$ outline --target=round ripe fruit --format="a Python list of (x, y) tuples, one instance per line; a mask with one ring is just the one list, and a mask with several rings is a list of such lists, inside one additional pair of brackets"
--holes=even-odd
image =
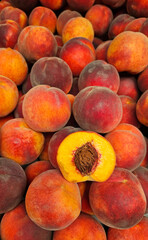
[(60, 169), (65, 179), (71, 182), (81, 182), (89, 180), (92, 181), (96, 181), (101, 182), (105, 181), (109, 178), (113, 171), (115, 167), (116, 160), (115, 153), (113, 149), (111, 144), (101, 135), (95, 132), (87, 131), (79, 131), (70, 134), (63, 140), (59, 146), (57, 153), (57, 162)]

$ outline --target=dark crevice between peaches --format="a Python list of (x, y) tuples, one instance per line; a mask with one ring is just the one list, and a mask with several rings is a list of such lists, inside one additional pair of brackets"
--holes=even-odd
[(88, 175), (92, 173), (92, 171), (94, 171), (97, 165), (100, 154), (99, 154), (90, 142), (88, 142), (86, 143), (77, 149), (75, 153), (74, 160), (75, 165), (82, 175)]

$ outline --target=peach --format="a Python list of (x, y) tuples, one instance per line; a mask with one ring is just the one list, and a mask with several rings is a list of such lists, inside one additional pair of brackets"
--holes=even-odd
[(148, 138), (146, 137), (145, 137), (147, 148), (146, 154), (145, 157), (141, 163), (140, 166), (146, 167), (147, 169), (148, 165)]
[(76, 37), (84, 37), (88, 39), (92, 42), (94, 38), (94, 30), (92, 24), (87, 18), (81, 16), (79, 17), (75, 17), (68, 20), (64, 26), (62, 32), (62, 37), (63, 43), (65, 43), (69, 40)]
[(135, 19), (134, 17), (126, 13), (121, 13), (123, 14), (120, 14), (116, 16), (115, 16), (110, 25), (108, 31), (108, 38), (110, 39), (114, 39), (117, 35), (125, 30), (125, 28), (127, 25), (128, 24)]
[(137, 18), (133, 20), (127, 24), (124, 30), (127, 31), (133, 31), (138, 32), (143, 24), (146, 20), (146, 18), (144, 17), (140, 17), (142, 18)]
[(25, 200), (25, 204), (27, 213), (29, 217), (35, 224), (44, 229), (49, 230), (59, 230), (63, 229), (71, 224), (76, 220), (80, 213), (81, 209), (81, 198), (79, 189), (77, 184), (68, 182), (62, 175), (58, 169), (50, 169), (40, 174), (36, 177), (34, 179), (30, 184), (27, 190)]
[(28, 22), (28, 17), (26, 13), (22, 10), (18, 8), (12, 6), (8, 6), (4, 8), (0, 13), (0, 21), (9, 19), (13, 20), (17, 22), (21, 28), (23, 28), (27, 26)]
[(95, 0), (67, 0), (68, 5), (70, 8), (71, 9), (75, 10), (79, 12), (85, 12), (92, 7), (92, 6), (95, 2)]
[(122, 101), (123, 111), (123, 115), (121, 120), (120, 123), (128, 123), (133, 125), (137, 127), (138, 128), (142, 127), (141, 126), (141, 125), (137, 118), (136, 113), (136, 101), (132, 98), (128, 96), (124, 95), (120, 95), (121, 103)]
[[(146, 167), (140, 166), (133, 171), (133, 172), (135, 175), (139, 180), (141, 184), (145, 194), (147, 200), (148, 202), (148, 186), (147, 188), (148, 184), (148, 169)], [(148, 207), (147, 205), (146, 212), (147, 214), (148, 212)]]
[(87, 181), (83, 182), (80, 182), (79, 181), (78, 186), (80, 190), (81, 197), (82, 207), (81, 211), (84, 213), (91, 215), (95, 215), (94, 214), (91, 208), (89, 201), (89, 191), (92, 181)]
[(12, 20), (6, 19), (8, 20), (4, 20), (0, 22), (0, 47), (4, 48), (11, 47), (9, 48), (14, 48), (15, 44), (16, 45), (18, 37), (20, 33), (20, 31), (21, 31), (19, 26), (18, 23), (13, 20)]
[(102, 4), (107, 5), (110, 7), (114, 9), (121, 7), (125, 4), (123, 3), (126, 3), (126, 0), (101, 0)]
[(101, 135), (97, 133), (92, 131), (87, 131), (82, 130), (71, 133), (63, 139), (58, 148), (57, 155), (57, 163), (59, 168), (65, 179), (71, 182), (97, 181), (100, 182), (106, 181), (111, 175), (115, 168), (116, 158), (115, 153), (111, 144)]
[(30, 72), (29, 72), (26, 77), (26, 78), (23, 82), (21, 86), (22, 92), (24, 94), (28, 92), (32, 87), (31, 81), (30, 78)]
[(44, 144), (44, 137), (42, 133), (39, 133), (32, 130), (25, 122), (23, 118), (15, 118), (13, 119), (8, 121), (1, 127), (0, 138), (0, 152), (2, 157), (6, 157), (11, 159), (20, 164), (21, 165), (25, 165), (30, 163), (36, 160), (40, 154), (43, 148)]
[(16, 107), (19, 99), (19, 94), (18, 89), (15, 83), (10, 79), (2, 75), (0, 75), (0, 102), (4, 104), (1, 104), (0, 107), (0, 117), (4, 117), (13, 112), (13, 111)]
[(71, 114), (71, 105), (69, 100), (65, 92), (58, 88), (52, 87), (48, 85), (39, 85), (32, 88), (27, 92), (23, 101), (23, 104), (22, 109), (24, 118), (26, 122), (33, 130), (41, 132), (52, 132), (56, 131), (65, 126), (69, 119)]
[(139, 32), (127, 31), (123, 31), (114, 38), (111, 43), (108, 49), (107, 54), (107, 59), (109, 63), (116, 67), (119, 72), (123, 72), (126, 71), (132, 74), (137, 74), (144, 70), (148, 63), (148, 39), (143, 33)]
[[(58, 231), (54, 231), (53, 236), (53, 240), (63, 240), (61, 239), (67, 240), (71, 239), (75, 240), (79, 240), (83, 239), (88, 240), (92, 239), (103, 240), (107, 240), (106, 233), (104, 228), (101, 223), (100, 223), (95, 219), (91, 216), (87, 214), (83, 213), (81, 213), (75, 221), (69, 226), (64, 229)], [(84, 230), (85, 228), (85, 232)]]
[(31, 221), (26, 212), (24, 201), (19, 204), (12, 210), (4, 214), (2, 219), (1, 222), (1, 235), (2, 239), (6, 239), (7, 240), (11, 238), (11, 240), (19, 240), (20, 238), (28, 240), (34, 239), (38, 240), (42, 239), (43, 240), (51, 240), (51, 232), (43, 229), (39, 227)]
[(12, 49), (10, 47), (8, 48), (0, 48), (0, 75), (2, 75), (9, 78), (17, 85), (21, 85), (25, 79), (28, 73), (28, 66), (26, 61), (24, 57), (16, 50)]
[(148, 2), (144, 0), (127, 0), (126, 5), (127, 12), (131, 15), (137, 18), (142, 17), (146, 17), (147, 19), (148, 15)]
[(67, 22), (69, 19), (76, 17), (80, 17), (82, 16), (81, 13), (77, 12), (79, 11), (75, 11), (68, 9), (66, 9), (61, 12), (60, 13), (57, 18), (56, 27), (57, 32), (61, 37), (62, 35), (62, 31), (64, 26)]
[(111, 9), (107, 6), (100, 4), (96, 4), (92, 6), (86, 11), (85, 18), (89, 20), (92, 24), (94, 30), (95, 36), (101, 37), (105, 35), (106, 34), (111, 23), (113, 19), (113, 13)]
[(19, 98), (16, 108), (15, 108), (13, 113), (15, 118), (23, 118), (22, 107), (23, 100), (25, 96), (25, 94), (20, 97)]
[(129, 228), (139, 223), (145, 213), (146, 207), (146, 197), (140, 182), (136, 176), (130, 171), (126, 169), (122, 168), (116, 168), (110, 178), (106, 181), (101, 183), (97, 182), (93, 182), (90, 187), (89, 196), (90, 204), (95, 215), (99, 221), (109, 227), (120, 229), (124, 229)]
[(72, 126), (66, 126), (64, 127), (58, 131), (53, 134), (49, 141), (48, 146), (48, 158), (54, 168), (58, 168), (57, 158), (57, 154), (58, 148), (60, 144), (66, 136), (68, 136), (70, 133), (82, 130), (80, 128), (76, 128)]
[(53, 1), (49, 0), (40, 0), (41, 5), (43, 5), (43, 6), (51, 9), (55, 11), (56, 10), (60, 10), (63, 6), (64, 8), (65, 2), (65, 0), (51, 0)]
[(104, 41), (97, 46), (96, 51), (96, 60), (103, 60), (107, 62), (107, 51), (110, 44), (112, 40), (108, 40)]
[(45, 140), (43, 149), (40, 155), (39, 156), (39, 160), (45, 160), (50, 162), (50, 160), (48, 156), (48, 145), (50, 140), (54, 133), (55, 132), (46, 132), (44, 133), (43, 133)]
[(72, 72), (69, 66), (63, 59), (56, 57), (42, 57), (34, 63), (31, 69), (30, 74), (30, 79), (32, 87), (42, 84), (50, 85), (49, 86), (58, 88), (62, 90), (66, 93), (68, 93), (70, 90), (72, 86), (73, 78)]
[(137, 82), (138, 87), (142, 93), (146, 91), (147, 89), (148, 91), (148, 66), (138, 75)]
[(49, 29), (43, 26), (37, 26), (29, 25), (22, 30), (18, 38), (18, 49), (21, 54), (25, 57), (27, 61), (33, 63), (39, 59), (40, 58), (44, 57), (48, 57), (55, 56), (57, 51), (57, 43), (53, 34)]
[(122, 105), (121, 101), (118, 95), (110, 89), (106, 87), (96, 86), (90, 86), (81, 90), (76, 96), (73, 105), (73, 114), (75, 119), (78, 124), (82, 129), (95, 131), (99, 133), (105, 133), (109, 132), (115, 128), (120, 122), (123, 114)]
[(148, 19), (146, 19), (141, 26), (139, 30), (139, 31), (148, 37)]
[(99, 45), (99, 44), (103, 42), (104, 41), (100, 38), (95, 36), (94, 35), (93, 44), (95, 48), (96, 49)]
[(144, 158), (146, 154), (146, 142), (144, 136), (140, 130), (138, 128), (131, 124), (125, 123), (120, 123), (117, 127), (110, 132), (105, 135), (105, 138), (110, 142), (114, 149), (116, 154), (116, 166), (118, 167), (125, 168), (132, 171), (139, 167)]
[(4, 117), (0, 117), (0, 130), (2, 126), (9, 120), (10, 120), (14, 118), (13, 112)]
[(63, 43), (61, 35), (55, 34), (54, 36), (57, 42), (58, 47), (62, 47), (63, 45)]
[(59, 57), (66, 62), (69, 66), (71, 70), (74, 77), (79, 76), (80, 73), (85, 66), (89, 63), (94, 61), (95, 59), (94, 50), (84, 42), (80, 41), (82, 40), (78, 38), (80, 37), (75, 37), (77, 38), (73, 38), (66, 42), (61, 49)]
[(144, 91), (138, 100), (136, 106), (136, 114), (139, 121), (141, 123), (145, 126), (148, 127), (148, 110), (147, 112), (148, 106), (148, 89), (145, 91)]
[(127, 229), (123, 229), (109, 228), (107, 234), (107, 239), (110, 240), (127, 240), (133, 240), (137, 238), (139, 240), (146, 240), (146, 237), (148, 233), (148, 220), (147, 216), (143, 216), (143, 217), (140, 221), (140, 222), (135, 225), (134, 226)]
[(26, 176), (24, 171), (22, 167), (17, 163), (11, 159), (3, 157), (0, 157), (0, 192), (1, 196), (0, 207), (0, 214), (2, 214), (7, 212), (16, 207), (22, 200), (25, 192), (26, 186)]
[(69, 93), (74, 95), (75, 97), (77, 95), (79, 91), (78, 86), (78, 78), (80, 77), (74, 77), (73, 80), (72, 86)]
[(39, 2), (39, 0), (28, 0), (30, 1), (23, 0), (19, 1), (21, 0), (9, 0), (12, 5), (13, 6), (23, 10), (24, 11), (28, 13), (29, 12), (35, 7), (36, 7), (36, 6)]
[(130, 97), (137, 102), (138, 98), (139, 100), (140, 92), (138, 86), (138, 85), (137, 81), (136, 76), (128, 74), (124, 75), (120, 74), (120, 83), (119, 88), (117, 94), (120, 95), (125, 95)]
[(39, 160), (41, 161), (36, 161), (26, 166), (25, 171), (25, 172), (27, 179), (27, 184), (30, 185), (30, 184), (33, 180), (36, 177), (43, 172), (44, 172), (50, 169), (53, 169), (53, 167), (49, 161), (43, 160)]
[(0, 2), (0, 11), (1, 13), (2, 9), (8, 6), (11, 6), (11, 3), (7, 1), (4, 1), (4, 0)]
[(52, 33), (54, 33), (56, 29), (57, 16), (56, 15), (51, 9), (50, 9), (42, 6), (38, 6), (34, 8), (33, 9), (29, 15), (28, 22), (29, 25), (34, 25), (47, 27)]
[(92, 62), (88, 64), (87, 64), (81, 72), (78, 79), (78, 85), (79, 91), (89, 86), (99, 86), (106, 87), (117, 93), (120, 83), (120, 77), (118, 72), (114, 66), (102, 60), (96, 60)]

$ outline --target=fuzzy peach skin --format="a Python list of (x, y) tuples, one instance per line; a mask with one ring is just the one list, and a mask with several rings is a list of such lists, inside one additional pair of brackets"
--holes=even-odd
[(132, 98), (129, 96), (124, 95), (120, 95), (121, 103), (122, 101), (123, 113), (122, 118), (120, 122), (121, 123), (128, 123), (133, 125), (138, 128), (142, 127), (141, 126), (141, 124), (138, 120), (136, 114), (136, 101)]
[(79, 76), (78, 81), (78, 85), (79, 91), (89, 86), (99, 86), (106, 87), (117, 93), (120, 83), (120, 77), (118, 72), (114, 66), (102, 60), (94, 60), (93, 62), (89, 63), (84, 67)]
[(95, 35), (96, 36), (102, 37), (103, 36), (107, 33), (109, 27), (113, 19), (113, 13), (111, 9), (107, 6), (100, 4), (95, 4), (89, 8), (85, 14), (85, 17), (92, 23)]
[(0, 130), (1, 128), (5, 123), (6, 122), (9, 120), (13, 119), (14, 117), (13, 112), (4, 117), (0, 117)]
[(7, 1), (4, 1), (4, 0), (0, 2), (0, 11), (1, 13), (2, 9), (6, 7), (7, 6), (11, 6), (11, 3)]
[[(145, 195), (148, 203), (148, 168), (142, 166), (138, 166), (140, 167), (136, 168), (133, 172), (135, 175), (139, 180), (141, 184), (145, 194)], [(147, 205), (146, 212), (147, 214), (148, 212), (148, 207)]]
[(102, 240), (107, 240), (106, 233), (104, 228), (101, 223), (100, 223), (95, 219), (91, 216), (87, 214), (83, 213), (81, 213), (77, 219), (69, 226), (64, 229), (58, 231), (54, 231), (53, 236), (53, 240), (71, 240), (69, 239), (78, 240), (84, 239), (87, 240), (93, 239)]
[(65, 92), (58, 88), (52, 87), (48, 85), (39, 85), (30, 89), (26, 94), (23, 101), (22, 109), (24, 118), (26, 122), (33, 130), (41, 132), (53, 132), (58, 130), (65, 126), (69, 119), (71, 115), (71, 104)]
[[(85, 66), (91, 62), (93, 62), (95, 59), (95, 54), (94, 49), (88, 44), (90, 43), (85, 43), (85, 41), (82, 41), (82, 37), (74, 37), (65, 43), (62, 47), (60, 51), (59, 57), (66, 62), (69, 66), (71, 70), (74, 77), (79, 75)], [(87, 40), (89, 41), (88, 38)]]
[(19, 35), (17, 43), (18, 51), (24, 56), (27, 61), (33, 63), (36, 61), (40, 58), (44, 57), (48, 57), (55, 56), (57, 52), (57, 43), (55, 38), (53, 34), (48, 28), (43, 26), (39, 26), (29, 25), (24, 28)]
[(14, 48), (14, 47), (17, 42), (17, 40), (21, 30), (19, 25), (16, 21), (9, 19), (5, 20), (4, 20), (0, 22), (0, 47), (3, 47), (8, 48), (6, 47)]
[(21, 53), (16, 50), (12, 49), (8, 47), (9, 48), (0, 48), (0, 75), (2, 75), (9, 78), (17, 84), (15, 85), (21, 85), (25, 79), (28, 73), (28, 67), (27, 63), (25, 59), (22, 55)]
[(144, 0), (127, 0), (126, 5), (127, 12), (131, 15), (137, 18), (142, 17), (146, 17), (147, 19), (148, 15), (148, 2)]
[(148, 165), (148, 138), (146, 137), (145, 137), (147, 148), (146, 154), (145, 157), (141, 163), (140, 166), (146, 167), (147, 169)]
[(148, 106), (148, 89), (145, 91), (144, 91), (138, 100), (136, 106), (136, 114), (139, 121), (141, 123), (145, 126), (148, 127), (148, 110), (147, 112)]
[(80, 12), (71, 10), (70, 9), (66, 9), (61, 12), (60, 13), (57, 18), (56, 27), (57, 32), (61, 37), (62, 35), (62, 31), (64, 26), (68, 20), (74, 17), (80, 17), (82, 16)]
[(42, 6), (38, 6), (34, 8), (29, 15), (28, 22), (29, 25), (34, 25), (43, 26), (47, 27), (53, 34), (55, 32), (56, 28), (57, 17), (55, 13), (50, 9)]
[(78, 184), (80, 191), (82, 204), (82, 208), (81, 210), (82, 212), (90, 215), (94, 215), (94, 214), (91, 208), (89, 201), (89, 190), (92, 183), (92, 181), (87, 181), (83, 182), (79, 182)]
[(142, 93), (147, 90), (148, 90), (148, 66), (143, 70), (145, 71), (143, 71), (138, 75), (137, 82), (138, 87)]
[(130, 171), (126, 169), (122, 168), (118, 168), (116, 167), (113, 173), (110, 178), (106, 181), (102, 183), (97, 182), (93, 182), (90, 187), (89, 194), (89, 199), (91, 207), (95, 215), (99, 221), (109, 227), (112, 227), (118, 229), (126, 229), (131, 227), (137, 224), (141, 220), (145, 213), (147, 203), (145, 194), (138, 178)]
[(122, 117), (123, 112), (122, 105), (121, 101), (118, 95), (110, 89), (106, 87), (96, 86), (88, 86), (81, 90), (75, 97), (73, 105), (73, 114), (75, 119), (78, 124), (82, 129), (95, 131), (99, 133), (105, 133), (109, 132), (115, 128), (120, 122)]
[(123, 229), (109, 228), (107, 234), (107, 239), (110, 240), (127, 240), (146, 240), (148, 235), (148, 217), (144, 215), (140, 222), (135, 225), (134, 226), (127, 229)]
[(107, 62), (107, 51), (110, 44), (112, 40), (108, 40), (104, 41), (97, 46), (96, 49), (96, 60), (103, 60)]
[(51, 240), (51, 232), (43, 229), (39, 227), (31, 221), (26, 212), (24, 201), (21, 202), (21, 203), (16, 206), (17, 207), (13, 209), (7, 213), (4, 214), (2, 219), (1, 222), (1, 239), (2, 239), (9, 240), (7, 239), (16, 240), (20, 240), (20, 238), (28, 240)]
[(133, 31), (137, 32), (141, 30), (140, 29), (143, 24), (146, 20), (146, 18), (144, 17), (140, 17), (142, 18), (137, 18), (133, 20), (127, 24), (124, 30), (127, 31)]
[(39, 0), (32, 0), (28, 1), (24, 0), (18, 1), (20, 0), (9, 0), (12, 5), (13, 6), (23, 10), (24, 11), (28, 13), (29, 12), (35, 7), (36, 7), (36, 6), (39, 2)]
[[(105, 5), (107, 5), (112, 8), (115, 9), (119, 7), (122, 7), (126, 1), (127, 0), (101, 0), (101, 3)], [(97, 3), (97, 0), (96, 1)]]
[(119, 88), (117, 94), (120, 95), (124, 95), (128, 96), (132, 98), (137, 102), (138, 98), (139, 100), (140, 93), (137, 80), (135, 75), (133, 75), (126, 73), (126, 75), (124, 75), (120, 74), (120, 83)]
[(116, 166), (119, 167), (128, 169), (132, 171), (136, 169), (140, 165), (144, 158), (146, 154), (146, 142), (144, 136), (140, 130), (138, 128), (131, 124), (125, 123), (120, 123), (117, 127), (110, 132), (105, 135), (105, 138), (110, 142), (114, 149), (116, 154)]
[(53, 10), (60, 10), (63, 6), (64, 8), (65, 0), (51, 0), (53, 1), (49, 0), (40, 0), (41, 5), (43, 5), (45, 7), (49, 8)]
[(81, 198), (79, 189), (77, 183), (71, 183), (65, 180), (65, 179), (62, 175), (59, 170), (55, 169), (51, 169), (44, 172), (40, 174), (32, 181), (27, 190), (25, 200), (25, 204), (27, 213), (31, 220), (36, 224), (42, 228), (48, 230), (59, 230), (64, 228), (68, 226), (79, 216), (81, 209)]
[(47, 132), (42, 134), (44, 134), (44, 136), (45, 140), (43, 149), (40, 155), (39, 156), (39, 160), (45, 160), (50, 162), (50, 160), (48, 156), (48, 145), (50, 140), (54, 133), (55, 132)]
[(143, 71), (148, 64), (148, 39), (143, 33), (139, 32), (128, 31), (124, 31), (117, 35), (112, 41), (107, 51), (107, 59), (109, 63), (116, 67), (119, 72), (123, 72), (126, 71), (132, 74), (137, 74)]
[(13, 111), (16, 107), (19, 99), (19, 92), (17, 87), (15, 83), (10, 79), (4, 76), (0, 75), (0, 102), (3, 104), (0, 104), (0, 117), (4, 117), (13, 112)]
[(13, 20), (17, 22), (21, 28), (22, 29), (27, 26), (28, 22), (28, 17), (26, 13), (22, 10), (18, 8), (12, 6), (8, 6), (4, 8), (0, 13), (0, 21), (4, 20), (9, 19)]
[(139, 30), (140, 32), (147, 36), (148, 36), (148, 20), (146, 17), (146, 19), (141, 26)]
[(73, 9), (75, 10), (83, 13), (84, 12), (85, 12), (92, 7), (92, 6), (95, 2), (95, 0), (67, 0), (68, 6), (71, 8), (69, 9)]
[(84, 37), (88, 39), (92, 42), (94, 38), (94, 30), (92, 25), (90, 21), (84, 17), (80, 17), (82, 16), (78, 17), (75, 17), (68, 20), (64, 26), (62, 32), (62, 37), (63, 43), (65, 43), (69, 40), (75, 37)]
[(41, 160), (40, 161), (36, 161), (26, 166), (25, 171), (25, 172), (27, 179), (27, 183), (28, 185), (32, 182), (34, 178), (43, 172), (44, 172), (50, 169), (53, 169), (53, 167), (50, 162), (51, 161)]
[(58, 57), (42, 57), (34, 63), (31, 69), (30, 74), (30, 78), (31, 84), (33, 87), (41, 84), (49, 85), (51, 87), (56, 87), (62, 90), (66, 93), (68, 93), (70, 90), (72, 86), (73, 79), (73, 75), (71, 70), (68, 64), (62, 59)]
[(25, 193), (27, 180), (26, 177), (26, 175), (23, 168), (17, 163), (11, 159), (3, 157), (0, 157), (0, 193), (1, 197), (0, 206), (0, 214), (6, 213), (16, 207), (23, 199)]
[(117, 35), (125, 30), (125, 28), (127, 25), (128, 24), (135, 19), (134, 17), (126, 13), (122, 13), (120, 14), (113, 18), (113, 19), (109, 27), (108, 32), (108, 38), (110, 39), (114, 39)]
[(25, 95), (25, 94), (21, 96), (20, 96), (16, 107), (13, 112), (15, 118), (23, 118), (22, 107), (23, 102)]
[(13, 119), (8, 121), (1, 127), (0, 138), (0, 152), (1, 156), (13, 159), (15, 161), (21, 165), (29, 164), (30, 163), (36, 160), (40, 154), (43, 148), (44, 144), (44, 137), (42, 133), (35, 132), (35, 131), (30, 128), (29, 127), (26, 123), (23, 118), (15, 118)]
[(66, 126), (64, 127), (58, 131), (57, 131), (54, 133), (53, 134), (49, 141), (48, 146), (48, 158), (51, 163), (52, 164), (54, 168), (60, 168), (58, 167), (57, 158), (57, 154), (58, 148), (60, 144), (66, 136), (68, 136), (70, 133), (78, 131), (82, 131), (81, 130), (80, 128), (76, 128), (72, 126)]

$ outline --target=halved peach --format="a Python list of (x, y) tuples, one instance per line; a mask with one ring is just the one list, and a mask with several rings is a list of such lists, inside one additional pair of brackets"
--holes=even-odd
[(59, 146), (57, 153), (57, 161), (59, 168), (66, 180), (70, 182), (83, 182), (88, 180), (102, 182), (107, 180), (111, 175), (115, 167), (116, 160), (115, 153), (111, 144), (101, 135), (95, 132), (91, 131), (82, 131), (75, 132), (70, 134), (66, 137), (64, 139)]

